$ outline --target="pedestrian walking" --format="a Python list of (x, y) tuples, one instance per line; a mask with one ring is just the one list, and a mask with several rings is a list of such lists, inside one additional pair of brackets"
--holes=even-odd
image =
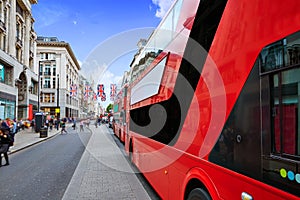
[(56, 118), (55, 123), (56, 129), (59, 130), (60, 120), (59, 118)]
[(51, 117), (49, 121), (50, 132), (51, 131), (52, 131), (54, 121), (52, 117)]
[(62, 130), (61, 128), (61, 134), (63, 134), (63, 132), (68, 133), (66, 130), (66, 124), (65, 120), (62, 120), (61, 122), (61, 126)]
[(24, 130), (25, 129), (25, 125), (23, 119), (20, 119), (20, 121), (21, 129)]
[(14, 146), (15, 136), (15, 135), (17, 132), (17, 124), (16, 119), (15, 119), (11, 121), (12, 127), (9, 132), (11, 138), (10, 145), (10, 146)]
[(8, 130), (9, 131), (11, 127), (10, 126), (7, 122), (8, 117), (6, 120), (0, 120), (1, 122), (1, 128), (5, 130)]
[(86, 126), (89, 128), (90, 121), (89, 117), (86, 121)]
[(101, 116), (97, 118), (98, 125), (99, 125), (100, 127), (101, 123), (102, 118), (101, 120), (102, 116)]
[(84, 123), (82, 119), (80, 122), (80, 132), (85, 130), (82, 128), (84, 127)]
[(32, 132), (36, 131), (35, 130), (35, 121), (36, 120), (32, 119), (30, 125), (32, 129)]
[(74, 131), (76, 128), (76, 119), (74, 118), (72, 118), (73, 125), (72, 126)]
[(6, 164), (4, 165), (3, 166), (5, 166), (9, 165), (9, 160), (8, 156), (9, 144), (11, 143), (11, 139), (9, 133), (10, 132), (5, 129), (0, 129), (0, 167), (2, 167), (2, 159), (2, 154), (4, 154), (4, 157), (6, 161)]
[(16, 126), (14, 126), (14, 121), (9, 118), (6, 118), (6, 120), (1, 122), (1, 129), (8, 135), (11, 140), (9, 144), (9, 146), (13, 146), (14, 139), (14, 135), (16, 131)]
[(48, 130), (49, 126), (49, 120), (47, 119), (46, 118), (45, 125), (47, 128)]

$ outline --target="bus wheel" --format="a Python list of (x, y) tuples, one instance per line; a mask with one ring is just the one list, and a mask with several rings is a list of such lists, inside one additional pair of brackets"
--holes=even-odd
[(129, 153), (129, 160), (132, 164), (132, 154), (133, 154), (131, 150)]
[(211, 198), (209, 194), (204, 190), (200, 188), (195, 188), (197, 189), (193, 189), (189, 194), (187, 200), (211, 200)]
[(133, 162), (133, 150), (132, 143), (130, 140), (129, 153), (129, 160), (132, 164)]

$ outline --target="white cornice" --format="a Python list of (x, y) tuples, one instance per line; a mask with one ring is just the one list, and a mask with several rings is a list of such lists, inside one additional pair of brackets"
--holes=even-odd
[(66, 48), (66, 49), (74, 62), (78, 70), (80, 70), (81, 69), (79, 64), (73, 51), (72, 50), (71, 45), (70, 47), (69, 43), (63, 42), (51, 42), (37, 41), (37, 47), (62, 47)]

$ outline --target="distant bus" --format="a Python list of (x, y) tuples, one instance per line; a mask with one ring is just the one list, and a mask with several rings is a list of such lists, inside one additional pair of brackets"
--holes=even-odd
[(113, 105), (113, 110), (112, 108), (113, 116), (113, 125), (112, 123), (114, 133), (116, 137), (117, 136), (119, 139), (119, 134), (118, 130), (120, 117), (120, 111), (122, 106), (121, 103), (120, 92), (118, 92), (114, 100)]
[(118, 137), (120, 141), (124, 143), (125, 141), (125, 134), (127, 130), (126, 116), (127, 114), (126, 115), (127, 104), (127, 92), (128, 84), (124, 84), (117, 95), (117, 96), (114, 102), (114, 114), (113, 112), (114, 118), (114, 122), (113, 126), (114, 134)]
[(128, 101), (130, 117), (126, 119), (129, 126), (125, 142), (125, 149), (130, 159), (144, 175), (162, 199), (200, 199), (204, 200), (215, 199), (247, 199), (262, 200), (269, 199), (276, 200), (299, 199), (300, 195), (300, 47), (300, 0), (295, 0), (177, 0), (148, 41), (144, 49), (131, 69), (132, 82), (128, 88)]

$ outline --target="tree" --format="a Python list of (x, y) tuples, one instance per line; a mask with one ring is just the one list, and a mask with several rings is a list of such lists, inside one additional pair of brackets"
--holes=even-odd
[(106, 112), (109, 113), (110, 113), (111, 109), (112, 111), (113, 105), (114, 104), (109, 104), (106, 109)]

